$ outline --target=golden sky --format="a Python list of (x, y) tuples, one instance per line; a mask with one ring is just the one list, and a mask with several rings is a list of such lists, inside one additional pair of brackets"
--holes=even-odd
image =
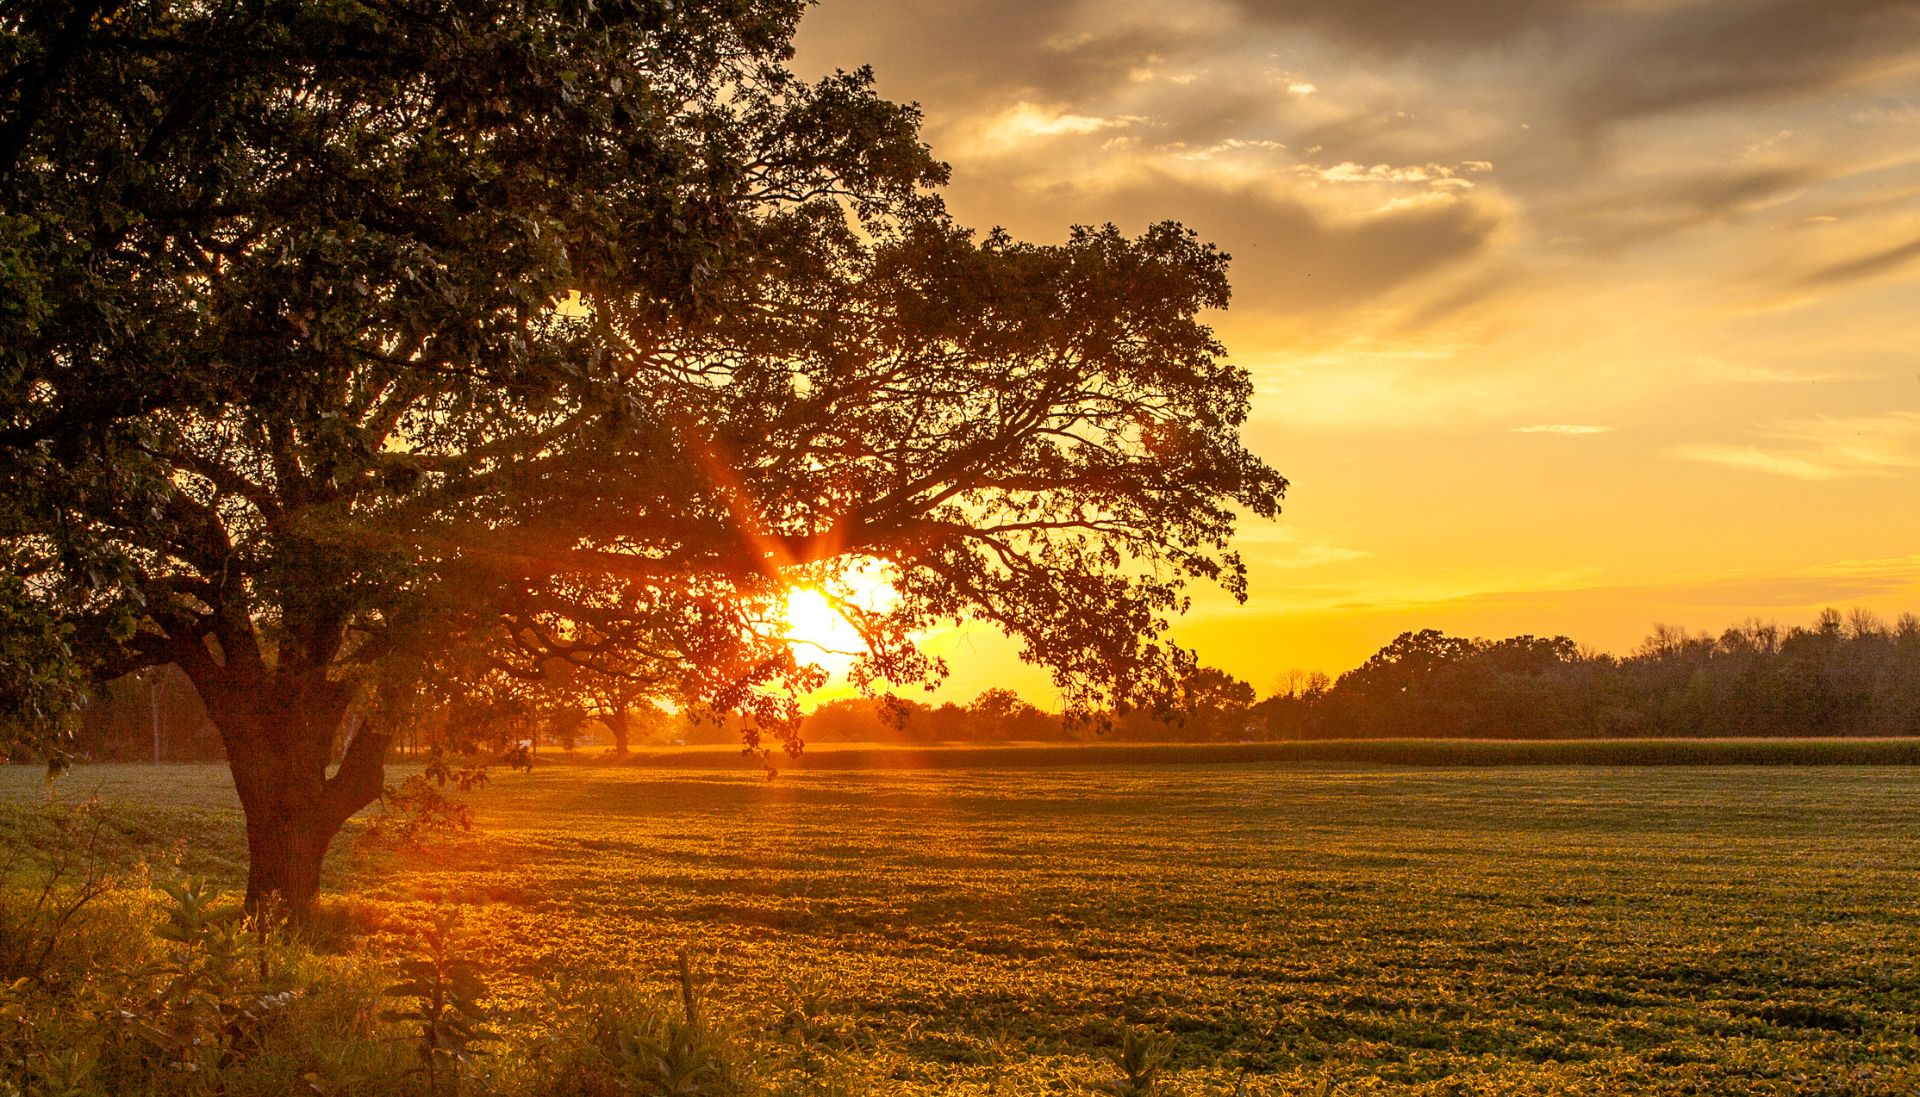
[[(884, 94), (924, 105), (928, 140), (954, 168), (948, 203), (963, 222), (1056, 242), (1073, 222), (1181, 220), (1233, 254), (1234, 305), (1213, 323), (1259, 388), (1249, 443), (1294, 483), (1283, 521), (1244, 529), (1254, 594), (1246, 607), (1210, 600), (1175, 635), (1266, 694), (1286, 668), (1345, 670), (1405, 628), (1435, 627), (1464, 634), (1563, 633), (1605, 650), (1627, 651), (1658, 621), (1711, 630), (1751, 615), (1800, 623), (1826, 605), (1920, 611), (1920, 0), (875, 0), (823, 0), (803, 24), (796, 68), (806, 74), (871, 63)], [(1018, 665), (1004, 639), (976, 633), (932, 638), (954, 667), (950, 696), (1008, 683), (1046, 702), (1046, 675)]]

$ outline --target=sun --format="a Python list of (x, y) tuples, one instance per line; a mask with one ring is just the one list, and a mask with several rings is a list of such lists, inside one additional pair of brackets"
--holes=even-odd
[(785, 601), (785, 636), (797, 659), (804, 663), (815, 663), (833, 673), (843, 673), (867, 647), (858, 631), (821, 590), (810, 587), (795, 587), (788, 590)]
[(886, 612), (899, 598), (878, 562), (862, 561), (846, 565), (827, 577), (788, 587), (783, 601), (784, 635), (799, 662), (817, 665), (836, 677), (844, 674), (868, 649), (867, 642), (840, 607), (846, 604), (868, 612)]

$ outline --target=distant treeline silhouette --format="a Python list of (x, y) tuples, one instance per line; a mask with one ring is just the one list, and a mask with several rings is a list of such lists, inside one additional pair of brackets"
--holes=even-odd
[[(1253, 687), (1218, 670), (1204, 670), (1190, 683), (1178, 713), (1122, 713), (1089, 723), (1043, 711), (1004, 688), (988, 689), (969, 703), (931, 705), (904, 698), (848, 699), (825, 704), (806, 717), (802, 735), (812, 742), (1209, 741), (1442, 738), (1531, 739), (1682, 737), (1920, 736), (1920, 618), (1909, 613), (1890, 623), (1868, 612), (1827, 610), (1805, 628), (1749, 621), (1714, 635), (1661, 626), (1631, 654), (1617, 656), (1582, 648), (1566, 636), (1466, 639), (1431, 630), (1403, 633), (1356, 668), (1336, 678), (1292, 671), (1273, 695), (1258, 701)], [(88, 708), (74, 753), (96, 759), (207, 759), (221, 757), (220, 744), (187, 684), (167, 667), (117, 681)], [(629, 720), (638, 745), (739, 743), (741, 729), (736, 718), (713, 722), (651, 709)], [(514, 731), (563, 748), (602, 744), (598, 722), (580, 717)]]
[(1890, 625), (1870, 613), (1825, 611), (1810, 628), (1749, 621), (1714, 636), (1661, 625), (1635, 652), (1622, 657), (1582, 650), (1566, 637), (1521, 636), (1495, 641), (1454, 638), (1432, 630), (1402, 634), (1359, 667), (1330, 684), (1315, 680), (1254, 705), (1250, 712), (1265, 735), (1278, 738), (1364, 738), (1387, 737), (1548, 738), (1920, 735), (1920, 619), (1909, 613)]

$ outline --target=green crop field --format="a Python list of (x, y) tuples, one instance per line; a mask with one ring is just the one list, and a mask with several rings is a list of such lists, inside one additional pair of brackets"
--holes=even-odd
[[(492, 973), (503, 1002), (568, 970), (619, 971), (666, 989), (677, 951), (691, 948), (713, 999), (745, 1031), (771, 1031), (801, 1015), (873, 1093), (1069, 1093), (1113, 1075), (1098, 1055), (1129, 1024), (1172, 1035), (1174, 1093), (1672, 1094), (1911, 1094), (1920, 1083), (1920, 771), (1909, 767), (1614, 767), (1406, 768), (1269, 763), (788, 772), (771, 781), (750, 772), (561, 764), (498, 777), (474, 799), (477, 829), (427, 851), (334, 865), (334, 887), (352, 882), (351, 914), (375, 930), (362, 948), (393, 947), (428, 907), (464, 903), (466, 945)], [(98, 791), (133, 835), (193, 872), (232, 873), (239, 862), (237, 818), (217, 767), (85, 767), (63, 780), (63, 796)], [(10, 798), (31, 796), (38, 776), (19, 768), (0, 775)]]

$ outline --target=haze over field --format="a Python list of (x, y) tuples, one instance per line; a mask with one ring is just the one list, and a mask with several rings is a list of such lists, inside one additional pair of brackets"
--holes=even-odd
[[(1341, 4), (829, 0), (802, 22), (798, 70), (873, 64), (883, 93), (924, 104), (930, 143), (955, 169), (948, 200), (962, 220), (1049, 241), (1069, 223), (1179, 218), (1233, 253), (1234, 307), (1212, 321), (1258, 385), (1250, 443), (1294, 482), (1286, 518), (1242, 532), (1255, 586), (1249, 607), (1206, 604), (1177, 633), (1208, 660), (1269, 690), (1277, 665), (1341, 671), (1404, 629), (1435, 627), (1462, 634), (1564, 633), (1613, 651), (1631, 648), (1656, 620), (1713, 629), (1750, 615), (1800, 621), (1830, 603), (1897, 613), (1920, 594), (1920, 356), (1920, 5), (1900, 0), (1788, 3), (1555, 0)], [(953, 696), (1011, 682), (1044, 701), (1046, 674), (1017, 664), (1009, 646), (980, 631), (932, 640), (954, 662)]]

